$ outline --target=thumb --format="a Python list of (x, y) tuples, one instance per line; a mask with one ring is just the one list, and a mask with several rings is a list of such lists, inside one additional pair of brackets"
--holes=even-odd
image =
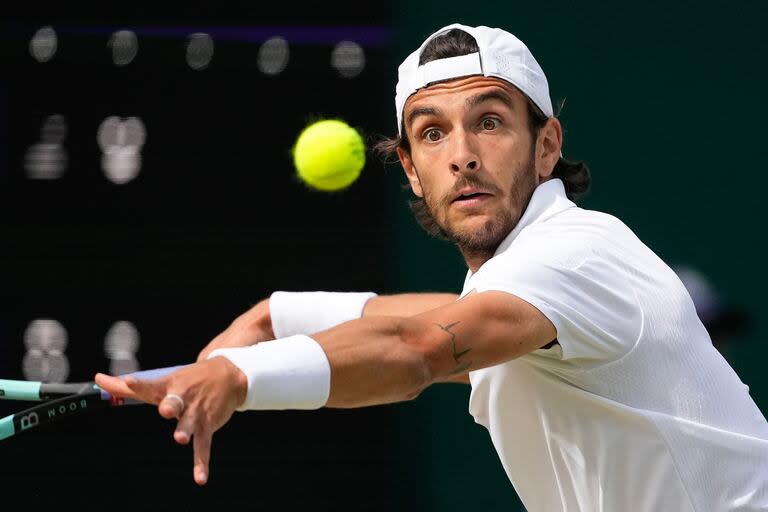
[(99, 387), (113, 396), (123, 398), (136, 398), (136, 394), (134, 392), (127, 384), (124, 379), (100, 373), (96, 373), (94, 380)]
[(126, 386), (132, 391), (135, 398), (148, 403), (159, 404), (166, 394), (166, 379), (162, 378), (157, 380), (144, 380), (131, 376), (127, 376), (124, 380)]

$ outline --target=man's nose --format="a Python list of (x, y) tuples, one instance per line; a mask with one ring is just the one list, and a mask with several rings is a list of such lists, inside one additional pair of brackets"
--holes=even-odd
[(471, 134), (466, 132), (457, 130), (453, 134), (453, 152), (450, 164), (451, 170), (455, 173), (459, 172), (474, 171), (478, 170), (480, 166), (480, 161), (478, 152), (475, 146), (475, 142)]

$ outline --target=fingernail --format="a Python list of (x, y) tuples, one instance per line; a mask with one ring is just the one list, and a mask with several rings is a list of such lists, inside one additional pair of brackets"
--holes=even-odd
[(207, 479), (207, 474), (203, 471), (201, 470), (197, 472), (197, 479), (198, 483), (202, 484), (206, 483)]

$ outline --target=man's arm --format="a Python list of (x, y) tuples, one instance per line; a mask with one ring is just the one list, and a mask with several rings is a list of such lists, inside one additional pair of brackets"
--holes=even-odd
[(414, 398), (429, 385), (445, 381), (473, 370), (498, 364), (515, 358), (548, 344), (556, 338), (555, 327), (540, 311), (525, 301), (504, 292), (489, 291), (469, 295), (458, 301), (454, 301), (410, 317), (371, 316), (345, 323), (312, 336), (323, 348), (331, 366), (331, 389), (327, 407), (357, 407), (408, 400)]
[[(375, 297), (368, 301), (363, 312), (363, 317), (382, 316), (391, 316), (410, 317), (456, 301), (459, 295), (450, 293), (407, 293)], [(468, 372), (446, 377), (442, 382), (470, 384)]]
[[(269, 298), (261, 301), (239, 316), (225, 329), (212, 340), (198, 353), (197, 361), (204, 361), (212, 351), (218, 348), (225, 348), (249, 346), (259, 342), (275, 339), (269, 305)], [(367, 302), (363, 311), (363, 317), (378, 316), (397, 316), (406, 317), (415, 315), (455, 301), (458, 296), (450, 293), (407, 293), (373, 297)]]
[(450, 293), (403, 293), (405, 294), (383, 295), (372, 298), (367, 302), (363, 311), (363, 317), (372, 316), (387, 316), (410, 317), (436, 308), (454, 302), (458, 299), (458, 295)]
[[(323, 351), (319, 356), (330, 365), (330, 388), (324, 406), (339, 408), (360, 407), (414, 399), (427, 386), (474, 369), (483, 368), (510, 360), (543, 346), (555, 339), (556, 328), (539, 310), (522, 300), (504, 292), (489, 291), (467, 295), (462, 299), (410, 317), (370, 316), (346, 322), (304, 339)], [(229, 357), (218, 356), (193, 364), (153, 381), (143, 381), (130, 377), (123, 378), (96, 374), (96, 383), (114, 396), (132, 398), (156, 404), (162, 417), (178, 419), (174, 437), (181, 444), (194, 443), (195, 479), (201, 485), (207, 481), (212, 436), (248, 398), (249, 378)], [(307, 370), (283, 363), (284, 369), (277, 373), (271, 368), (259, 377), (265, 385), (259, 390), (266, 393), (281, 393), (279, 386), (270, 392), (270, 384), (292, 382), (296, 377), (289, 372)], [(273, 356), (276, 348), (282, 358), (292, 351), (290, 341), (276, 341), (275, 345), (263, 344)], [(251, 348), (243, 347), (231, 350), (248, 359)], [(312, 389), (302, 388), (301, 393), (318, 394)]]
[[(463, 298), (410, 317), (382, 316), (369, 316), (349, 321), (311, 336), (321, 349), (330, 366), (330, 393), (325, 405), (329, 407), (350, 408), (403, 401), (413, 399), (427, 387), (473, 370), (488, 367), (513, 359), (549, 344), (556, 338), (556, 328), (537, 308), (511, 294), (497, 291), (488, 291), (480, 293), (471, 293)], [(202, 410), (230, 401), (231, 395), (244, 396), (242, 372), (225, 357), (214, 357), (158, 380), (157, 384), (138, 384), (142, 390), (133, 389), (119, 378), (98, 375), (97, 383), (113, 394), (159, 403), (167, 386), (174, 393), (185, 392), (188, 407), (198, 399), (207, 404)], [(216, 365), (220, 374), (230, 376), (214, 381), (206, 368)], [(197, 387), (210, 389), (198, 397)], [(273, 347), (283, 347), (279, 339)]]

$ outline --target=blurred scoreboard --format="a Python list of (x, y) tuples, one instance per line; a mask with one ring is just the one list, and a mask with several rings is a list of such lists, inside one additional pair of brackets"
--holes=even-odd
[[(254, 11), (188, 11), (140, 16), (123, 13), (64, 12), (52, 17), (45, 9), (2, 21), (3, 68), (0, 82), (0, 376), (65, 382), (91, 379), (96, 370), (115, 373), (187, 362), (234, 318), (274, 290), (393, 290), (391, 198), (403, 181), (397, 169), (387, 169), (370, 151), (360, 179), (345, 191), (327, 194), (306, 189), (295, 177), (289, 152), (298, 133), (311, 119), (341, 117), (361, 131), (371, 147), (380, 134), (395, 133), (393, 35), (388, 12), (335, 5), (336, 20), (325, 6), (312, 3), (310, 12), (286, 3), (269, 17)], [(403, 469), (395, 451), (397, 407), (348, 411), (276, 412), (237, 415), (215, 439), (210, 485), (200, 490), (192, 482), (192, 449), (172, 444), (172, 425), (150, 408), (105, 411), (1, 443), (3, 492), (25, 499), (25, 508), (35, 510), (59, 503), (63, 494), (74, 507), (103, 503), (117, 510), (152, 504), (171, 510), (210, 510), (213, 506), (232, 505), (254, 510), (324, 508), (366, 510), (400, 508), (397, 485)], [(67, 492), (89, 480), (98, 483), (85, 493)], [(115, 499), (111, 489), (125, 485), (132, 490)], [(0, 415), (20, 410), (4, 401)], [(340, 478), (349, 489), (343, 492), (335, 485)], [(253, 481), (264, 487), (253, 495)]]
[[(386, 25), (209, 26), (205, 25), (125, 25), (115, 23), (11, 24), (4, 30), (7, 59), (0, 95), (3, 148), (0, 175), (2, 250), (2, 372), (16, 376), (22, 368), (27, 379), (87, 378), (96, 370), (160, 365), (190, 358), (230, 320), (275, 289), (387, 289), (389, 270), (388, 182), (381, 164), (370, 152), (361, 179), (347, 190), (332, 194), (309, 191), (295, 179), (289, 149), (305, 124), (320, 117), (341, 117), (361, 130), (371, 144), (377, 135), (393, 132), (393, 73), (389, 51), (392, 30)], [(27, 355), (51, 349), (50, 365), (37, 364)], [(61, 365), (68, 354), (69, 371)]]

